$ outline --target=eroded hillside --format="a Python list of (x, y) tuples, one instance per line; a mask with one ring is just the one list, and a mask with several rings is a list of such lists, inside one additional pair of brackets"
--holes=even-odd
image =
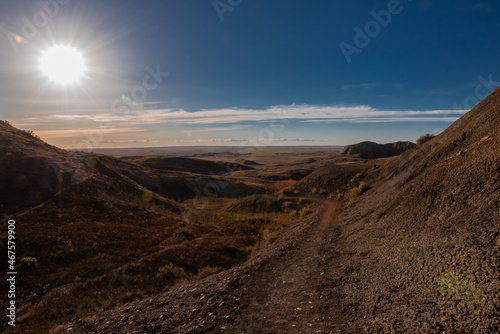
[(500, 89), (493, 94), (437, 137), (406, 152), (400, 157), (371, 161), (363, 166), (356, 165), (354, 178), (347, 182), (365, 182), (371, 187), (359, 197), (347, 200), (339, 186), (331, 186), (343, 178), (332, 172), (333, 165), (311, 175), (290, 188), (302, 193), (330, 185), (332, 190), (339, 190), (340, 202), (326, 197), (312, 215), (295, 223), (284, 235), (244, 265), (198, 282), (182, 284), (167, 293), (120, 306), (98, 315), (79, 320), (58, 329), (62, 331), (70, 329), (77, 333), (124, 333), (129, 331), (165, 333), (254, 333), (401, 332), (424, 333), (492, 333), (500, 331), (500, 211), (500, 132)]
[[(233, 161), (227, 163), (183, 158), (181, 164), (178, 159), (157, 156), (131, 159), (120, 159), (98, 154), (65, 151), (44, 143), (32, 133), (16, 129), (6, 122), (0, 122), (0, 160), (2, 197), (1, 216), (16, 221), (16, 238), (20, 246), (16, 254), (19, 273), (17, 297), (18, 304), (17, 325), (11, 333), (43, 333), (62, 323), (121, 303), (168, 290), (178, 281), (192, 281), (244, 263), (260, 249), (273, 242), (293, 221), (312, 212), (315, 201), (300, 200), (299, 196), (284, 198), (280, 190), (298, 181), (292, 179), (303, 162), (288, 163), (287, 167), (267, 166), (246, 167)], [(252, 195), (280, 202), (283, 208), (258, 212), (231, 209), (235, 202)], [(312, 165), (303, 169), (305, 174), (312, 172)], [(5, 277), (1, 286), (3, 292), (7, 288)], [(6, 236), (2, 229), (3, 243)]]
[[(396, 157), (369, 160), (331, 155), (270, 165), (260, 165), (199, 173), (205, 164), (219, 168), (220, 164), (193, 161), (189, 171), (169, 167), (170, 160), (161, 157), (118, 159), (94, 154), (72, 153), (78, 163), (68, 164), (67, 152), (36, 143), (52, 154), (54, 166), (67, 166), (65, 182), (41, 190), (48, 195), (38, 202), (27, 203), (28, 209), (15, 215), (26, 226), (20, 230), (26, 240), (25, 257), (36, 253), (39, 265), (26, 266), (25, 314), (20, 318), (23, 333), (46, 331), (57, 333), (326, 333), (333, 332), (492, 333), (500, 331), (500, 160), (500, 89), (435, 138)], [(198, 196), (208, 183), (227, 186), (228, 190)]]

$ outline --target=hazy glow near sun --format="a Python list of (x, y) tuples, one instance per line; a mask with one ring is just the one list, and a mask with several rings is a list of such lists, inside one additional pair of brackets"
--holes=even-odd
[(80, 52), (70, 46), (59, 45), (50, 48), (43, 52), (40, 61), (40, 68), (43, 74), (48, 77), (49, 80), (62, 85), (66, 85), (76, 83), (82, 78), (86, 68), (84, 59)]

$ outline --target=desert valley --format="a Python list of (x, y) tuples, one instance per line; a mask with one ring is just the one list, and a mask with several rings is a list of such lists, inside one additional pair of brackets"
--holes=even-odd
[[(8, 328), (3, 318), (2, 324), (7, 333), (420, 333), (499, 333), (500, 321), (500, 89), (496, 91), (439, 135), (416, 144), (398, 143), (383, 146), (367, 142), (347, 147), (264, 147), (248, 151), (235, 148), (200, 148), (97, 151), (93, 153), (63, 150), (43, 142), (32, 133), (14, 128), (7, 121), (0, 122), (0, 214), (5, 222), (14, 219), (17, 250), (17, 326)], [(2, 224), (2, 245), (7, 246), (7, 224)], [(6, 272), (2, 272), (2, 292), (9, 289)], [(10, 306), (2, 299), (2, 310)]]

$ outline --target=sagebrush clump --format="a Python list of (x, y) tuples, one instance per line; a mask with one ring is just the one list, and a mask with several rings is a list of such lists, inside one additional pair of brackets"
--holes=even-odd
[(424, 135), (420, 137), (416, 140), (417, 145), (421, 145), (429, 141), (435, 137), (435, 136), (436, 135), (427, 133), (427, 134)]
[(156, 276), (159, 278), (163, 279), (172, 280), (183, 279), (187, 278), (187, 275), (184, 269), (181, 267), (176, 266), (171, 263), (170, 263), (160, 268)]
[(353, 200), (358, 197), (360, 196), (368, 190), (371, 188), (363, 181), (361, 181), (358, 186), (353, 188), (348, 191), (345, 197), (349, 200)]

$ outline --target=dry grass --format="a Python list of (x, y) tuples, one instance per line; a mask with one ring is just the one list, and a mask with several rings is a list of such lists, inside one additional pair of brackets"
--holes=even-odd
[(343, 197), (350, 201), (352, 201), (359, 197), (368, 190), (371, 188), (363, 181), (361, 181), (357, 187), (352, 188), (348, 191), (345, 193)]
[[(19, 283), (19, 298), (28, 298), (39, 306), (32, 307), (12, 332), (25, 334), (46, 332), (61, 322), (68, 321), (75, 317), (93, 312), (139, 296), (158, 293), (167, 290), (177, 281), (199, 279), (242, 263), (260, 249), (271, 243), (291, 221), (290, 215), (283, 213), (262, 213), (254, 214), (229, 212), (225, 209), (232, 199), (211, 199), (201, 202), (193, 200), (185, 203), (186, 210), (182, 218), (173, 214), (167, 215), (161, 210), (140, 210), (91, 199), (79, 198), (88, 209), (84, 216), (73, 212), (74, 205), (64, 205), (67, 210), (59, 210), (61, 203), (55, 203), (53, 214), (57, 214), (57, 220), (48, 213), (35, 213), (33, 217), (24, 217), (34, 221), (36, 226), (26, 229), (20, 228), (19, 234), (30, 241), (19, 254), (24, 272)], [(55, 288), (53, 293), (43, 295), (42, 291), (47, 284)]]
[[(202, 203), (194, 200), (184, 203), (187, 209), (182, 216), (166, 212), (158, 207), (136, 208), (116, 203), (106, 203), (100, 198), (80, 198), (73, 202), (57, 203), (22, 219), (33, 223), (30, 228), (19, 226), (19, 236), (28, 241), (19, 254), (23, 275), (19, 277), (19, 299), (28, 298), (36, 307), (31, 307), (12, 332), (25, 334), (47, 332), (56, 325), (72, 318), (97, 311), (138, 296), (158, 293), (167, 290), (177, 281), (199, 279), (232, 267), (245, 261), (258, 250), (272, 242), (291, 220), (289, 215), (284, 213), (262, 213), (254, 214), (229, 212), (225, 209), (232, 199), (210, 199)], [(75, 208), (83, 205), (86, 209), (85, 216), (75, 212)], [(49, 283), (52, 289), (48, 293), (42, 292)]]
[(312, 213), (312, 209), (310, 205), (307, 205), (305, 206), (301, 209), (299, 213), (299, 217), (302, 218), (306, 216), (311, 213)]
[(448, 270), (442, 274), (439, 280), (439, 284), (441, 288), (454, 297), (458, 299), (471, 302), (478, 303), (483, 299), (483, 293), (479, 287), (473, 282), (468, 278), (453, 270)]
[(272, 183), (270, 187), (272, 192), (289, 191), (289, 188), (296, 184), (298, 182), (295, 180), (288, 179), (290, 180), (282, 180), (276, 181), (273, 183)]

